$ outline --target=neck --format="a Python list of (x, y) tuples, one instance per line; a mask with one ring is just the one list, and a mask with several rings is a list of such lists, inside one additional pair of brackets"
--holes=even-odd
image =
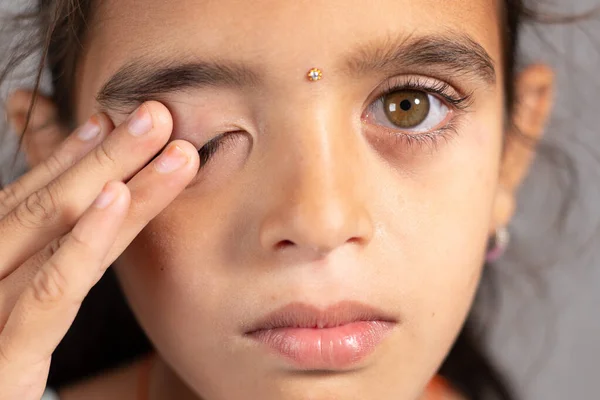
[(162, 359), (159, 355), (154, 355), (154, 361), (151, 367), (148, 371), (147, 388), (148, 398), (141, 398), (138, 400), (170, 400), (174, 399), (183, 400), (203, 400), (195, 394)]

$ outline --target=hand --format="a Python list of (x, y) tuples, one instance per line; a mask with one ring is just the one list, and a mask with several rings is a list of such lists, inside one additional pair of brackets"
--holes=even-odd
[[(195, 175), (199, 166), (198, 152), (190, 142), (175, 140), (153, 161), (155, 154), (164, 147), (172, 132), (172, 119), (166, 107), (156, 102), (146, 102), (129, 119), (115, 129), (107, 115), (98, 114), (60, 143), (52, 154), (19, 179), (0, 191), (0, 399), (39, 400), (45, 388), (52, 354), (70, 327), (85, 296), (106, 270), (148, 223), (178, 196)], [(178, 160), (184, 163), (177, 169), (168, 171)], [(148, 133), (134, 136), (144, 130)]]

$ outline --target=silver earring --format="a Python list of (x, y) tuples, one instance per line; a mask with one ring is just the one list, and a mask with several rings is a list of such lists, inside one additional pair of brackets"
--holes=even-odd
[(509, 245), (510, 241), (510, 234), (506, 226), (497, 227), (494, 235), (490, 239), (488, 242), (486, 260), (487, 262), (492, 263), (498, 261), (505, 253)]

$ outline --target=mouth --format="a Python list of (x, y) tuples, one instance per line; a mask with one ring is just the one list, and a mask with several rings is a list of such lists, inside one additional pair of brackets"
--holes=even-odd
[(324, 310), (304, 303), (292, 303), (267, 315), (251, 327), (244, 335), (262, 345), (273, 353), (282, 357), (294, 367), (305, 370), (339, 370), (351, 368), (374, 352), (378, 345), (386, 338), (397, 323), (397, 320), (380, 310), (362, 303), (351, 301), (345, 301), (333, 305)]

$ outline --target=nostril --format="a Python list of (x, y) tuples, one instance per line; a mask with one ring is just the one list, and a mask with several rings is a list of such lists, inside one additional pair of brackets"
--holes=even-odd
[(348, 243), (357, 244), (361, 244), (363, 241), (363, 239), (359, 237), (352, 237), (347, 241)]
[(282, 250), (286, 248), (294, 245), (294, 243), (292, 241), (288, 240), (284, 240), (279, 242), (275, 245), (276, 250)]

